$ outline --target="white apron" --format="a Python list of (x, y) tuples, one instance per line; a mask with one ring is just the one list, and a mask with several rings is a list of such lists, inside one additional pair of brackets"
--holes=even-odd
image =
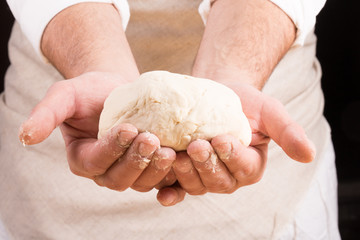
[[(187, 196), (183, 202), (173, 207), (162, 207), (156, 200), (156, 191), (141, 194), (130, 189), (122, 193), (99, 187), (90, 180), (76, 176), (71, 173), (67, 164), (62, 137), (58, 129), (44, 142), (35, 146), (23, 147), (17, 137), (19, 127), (35, 105), (44, 95), (49, 86), (63, 77), (51, 66), (44, 63), (38, 58), (16, 23), (15, 23), (9, 46), (11, 65), (6, 75), (6, 90), (1, 96), (0, 109), (0, 215), (10, 239), (179, 239), (280, 239), (293, 230), (289, 230), (289, 223), (293, 224), (298, 209), (304, 202), (312, 184), (319, 174), (319, 167), (326, 158), (323, 157), (324, 148), (330, 144), (330, 130), (323, 116), (323, 97), (320, 84), (321, 70), (315, 56), (315, 47), (316, 39), (314, 35), (309, 36), (304, 47), (291, 49), (279, 64), (263, 90), (267, 94), (275, 97), (285, 104), (287, 109), (293, 118), (304, 127), (310, 139), (314, 140), (317, 150), (317, 156), (314, 162), (307, 164), (298, 163), (288, 158), (275, 143), (270, 144), (268, 165), (263, 178), (259, 183), (242, 188), (230, 195), (218, 194), (208, 194), (201, 196)], [(128, 38), (141, 72), (161, 69), (180, 73), (189, 74), (194, 60), (204, 27), (200, 17), (197, 12), (199, 1), (186, 0), (182, 1), (173, 0), (137, 1), (129, 1), (132, 16), (127, 31)]]

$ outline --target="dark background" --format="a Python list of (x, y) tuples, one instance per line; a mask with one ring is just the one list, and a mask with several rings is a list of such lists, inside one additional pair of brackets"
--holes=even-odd
[(351, 239), (351, 240), (360, 239), (360, 125), (360, 33), (359, 9), (356, 0), (328, 0), (323, 10), (319, 15), (317, 20), (316, 31), (318, 38), (317, 55), (322, 65), (323, 71), (322, 85), (324, 90), (325, 100), (325, 115), (329, 122), (332, 128), (332, 133), (336, 156), (336, 160), (339, 182), (339, 223), (341, 235), (344, 240)]
[[(358, 172), (360, 168), (360, 60), (360, 31), (359, 10), (356, 6), (357, 0), (328, 0), (324, 8), (318, 16), (316, 28), (316, 32), (318, 37), (318, 43), (317, 54), (323, 69), (323, 76), (322, 83), (326, 100), (325, 111), (325, 115), (331, 125), (334, 145), (337, 157), (336, 160), (339, 182), (339, 224), (342, 237), (345, 240), (358, 240), (360, 235), (360, 175)], [(9, 62), (7, 54), (7, 42), (13, 21), (13, 17), (5, 1), (0, 1), (0, 21), (1, 25), (0, 34), (0, 93), (3, 89), (3, 77)]]

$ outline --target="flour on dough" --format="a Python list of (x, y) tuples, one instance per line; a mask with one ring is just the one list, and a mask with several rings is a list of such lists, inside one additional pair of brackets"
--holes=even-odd
[(147, 131), (156, 135), (159, 139), (162, 146), (170, 147), (177, 151), (185, 150), (189, 143), (196, 139), (201, 139), (210, 140), (214, 137), (221, 134), (230, 134), (234, 136), (247, 146), (251, 143), (251, 130), (248, 121), (243, 112), (239, 97), (229, 88), (215, 81), (162, 71), (154, 71), (142, 74), (139, 79), (131, 83), (119, 87), (113, 90), (106, 100), (100, 117), (98, 138), (101, 138), (113, 127), (121, 123), (129, 123), (138, 128), (139, 132), (143, 132)]

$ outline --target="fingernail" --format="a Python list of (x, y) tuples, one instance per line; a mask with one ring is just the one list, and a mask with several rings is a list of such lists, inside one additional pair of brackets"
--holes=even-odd
[(170, 167), (173, 161), (169, 160), (168, 158), (164, 156), (160, 158), (159, 156), (154, 156), (152, 159), (156, 168), (160, 170), (164, 170)]
[(193, 169), (193, 163), (192, 165), (191, 161), (186, 161), (185, 163), (185, 161), (180, 163), (176, 161), (175, 160), (173, 168), (174, 167), (177, 171), (178, 171), (182, 173), (188, 173), (192, 171)]
[(124, 147), (129, 146), (133, 139), (136, 137), (137, 133), (133, 132), (125, 131), (123, 131), (119, 133), (118, 137), (118, 141), (119, 145)]
[(162, 190), (158, 192), (158, 196), (157, 197), (160, 203), (164, 206), (169, 206), (173, 205), (176, 201), (176, 197), (173, 196), (178, 193), (173, 189), (169, 188), (165, 188), (167, 189), (162, 189)]
[(156, 146), (144, 143), (140, 143), (138, 147), (138, 153), (143, 157), (147, 157), (154, 153), (156, 149)]
[(232, 151), (232, 145), (229, 143), (226, 143), (222, 144), (216, 147), (216, 152), (218, 156), (221, 160), (226, 160), (230, 159), (230, 158)]
[(311, 152), (311, 160), (314, 160), (316, 155), (316, 147), (313, 141), (309, 140), (310, 144)]
[(19, 136), (19, 138), (24, 147), (27, 145), (29, 145), (31, 141), (31, 133), (24, 133), (21, 129)]
[(207, 151), (201, 151), (199, 152), (193, 153), (191, 156), (193, 160), (197, 161), (198, 162), (204, 162), (208, 160), (210, 156), (210, 153)]
[(19, 129), (19, 138), (23, 146), (34, 144), (35, 140), (36, 142), (38, 138), (38, 131), (39, 133), (40, 129), (38, 129), (36, 124), (34, 124), (35, 121), (31, 115), (27, 120), (23, 122)]

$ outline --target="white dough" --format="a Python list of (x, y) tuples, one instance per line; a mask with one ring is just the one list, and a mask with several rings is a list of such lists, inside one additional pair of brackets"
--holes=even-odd
[(162, 146), (170, 147), (177, 151), (185, 150), (189, 143), (196, 139), (202, 139), (209, 140), (218, 135), (223, 134), (231, 134), (240, 140), (244, 145), (249, 146), (251, 139), (251, 130), (247, 119), (242, 111), (242, 107), (239, 97), (229, 88), (221, 84), (207, 79), (195, 78), (190, 76), (172, 73), (164, 71), (154, 71), (142, 74), (139, 79), (131, 83), (119, 87), (113, 90), (106, 100), (100, 117), (98, 138), (101, 138), (113, 127), (121, 123), (129, 123), (138, 128), (139, 132), (143, 132), (147, 131), (156, 135), (159, 139)]

